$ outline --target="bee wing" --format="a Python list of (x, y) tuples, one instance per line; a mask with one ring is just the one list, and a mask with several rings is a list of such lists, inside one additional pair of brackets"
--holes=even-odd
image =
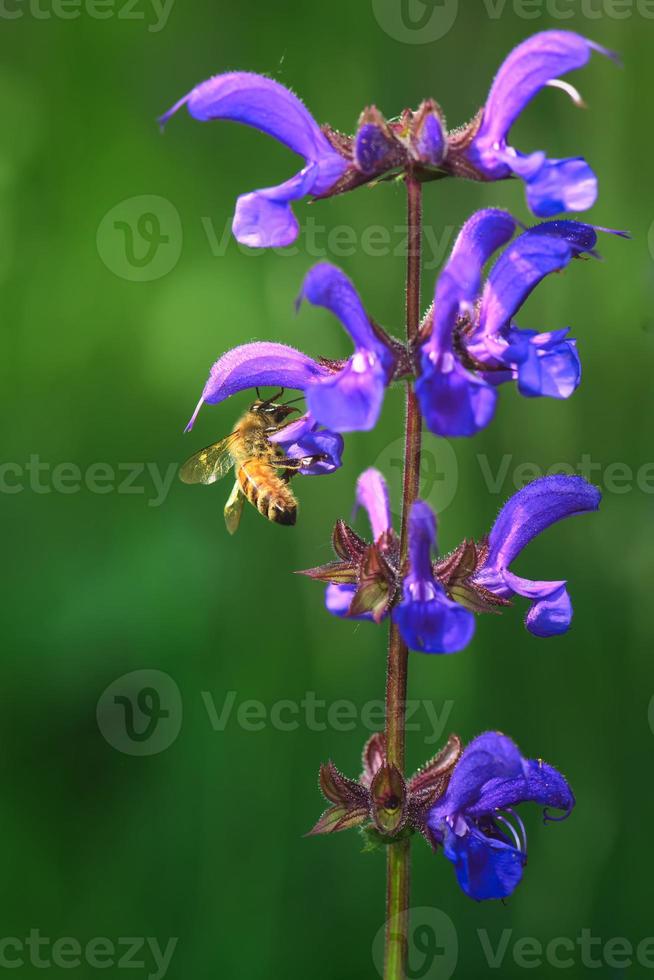
[(221, 441), (201, 450), (189, 458), (182, 466), (179, 473), (181, 481), (188, 484), (203, 484), (210, 485), (227, 475), (234, 464), (234, 460), (231, 454), (231, 449), (235, 441), (237, 433), (233, 433)]
[(237, 532), (240, 522), (245, 498), (241, 491), (239, 482), (236, 480), (232, 491), (225, 505), (224, 512), (225, 521), (228, 532), (232, 535)]

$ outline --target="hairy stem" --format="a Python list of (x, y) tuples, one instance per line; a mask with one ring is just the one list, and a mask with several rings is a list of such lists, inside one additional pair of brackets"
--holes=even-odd
[[(406, 973), (408, 946), (408, 915), (410, 888), (410, 838), (388, 846), (387, 862), (386, 938), (385, 943), (385, 980), (404, 980)], [(388, 760), (403, 773), (405, 768), (405, 725), (408, 661), (408, 650), (395, 624), (390, 623), (386, 691), (386, 735)], [(406, 178), (408, 201), (408, 256), (406, 286), (406, 331), (408, 344), (414, 343), (418, 336), (420, 320), (420, 296), (422, 217), (421, 184), (409, 173)], [(408, 518), (411, 505), (417, 498), (419, 490), (422, 420), (412, 384), (407, 383), (407, 397), (401, 536), (402, 565), (406, 558), (408, 546)]]

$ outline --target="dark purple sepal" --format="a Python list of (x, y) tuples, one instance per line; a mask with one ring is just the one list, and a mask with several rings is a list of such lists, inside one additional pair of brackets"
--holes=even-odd
[(355, 561), (359, 562), (362, 559), (367, 547), (367, 543), (350, 527), (342, 520), (342, 519), (338, 519), (334, 528), (332, 539), (332, 543), (335, 553), (344, 561)]
[(388, 763), (385, 734), (376, 732), (364, 746), (362, 758), (363, 771), (358, 782), (348, 779), (330, 762), (320, 768), (320, 787), (322, 793), (331, 805), (323, 814), (307, 836), (335, 833), (353, 827), (361, 827), (366, 839), (364, 850), (375, 850), (409, 836), (418, 831), (434, 844), (429, 835), (426, 821), (429, 810), (445, 794), (452, 774), (462, 751), (462, 744), (458, 736), (452, 735), (443, 749), (407, 781), (395, 765)]
[(488, 553), (488, 545), (487, 538), (478, 543), (472, 540), (465, 540), (449, 555), (434, 565), (434, 575), (446, 589), (449, 596), (470, 611), (478, 614), (487, 613), (499, 613), (501, 608), (512, 605), (510, 600), (497, 595), (474, 580), (474, 576), (485, 564)]
[(406, 149), (398, 139), (377, 107), (373, 105), (365, 109), (361, 115), (354, 143), (354, 161), (359, 170), (368, 178), (377, 176), (404, 165), (407, 158)]
[(442, 111), (434, 100), (429, 99), (424, 101), (411, 119), (409, 140), (412, 155), (417, 162), (428, 167), (439, 167), (447, 154), (447, 142), (446, 129)]
[(306, 837), (334, 833), (354, 828), (362, 825), (368, 817), (367, 809), (359, 808), (348, 810), (343, 806), (335, 806), (327, 809), (321, 816), (312, 829), (305, 834)]
[(337, 585), (348, 584), (356, 584), (358, 580), (358, 566), (352, 563), (338, 562), (332, 562), (310, 569), (297, 571), (296, 574), (303, 575), (314, 580), (320, 581)]
[(386, 741), (384, 733), (379, 732), (373, 734), (365, 745), (362, 755), (362, 764), (363, 770), (360, 780), (361, 784), (369, 788), (376, 773), (384, 763), (386, 756)]
[(353, 599), (348, 615), (355, 617), (369, 612), (376, 623), (380, 623), (386, 615), (396, 590), (396, 574), (377, 545), (372, 545), (367, 548), (360, 565), (358, 589)]

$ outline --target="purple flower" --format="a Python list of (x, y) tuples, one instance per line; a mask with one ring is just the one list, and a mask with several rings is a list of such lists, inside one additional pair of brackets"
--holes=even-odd
[(524, 156), (507, 143), (511, 128), (522, 111), (544, 86), (553, 86), (563, 89), (577, 105), (584, 105), (581, 96), (569, 83), (560, 81), (559, 76), (587, 65), (593, 50), (610, 57), (616, 57), (605, 48), (575, 33), (554, 30), (536, 34), (515, 48), (502, 65), (493, 83), (476, 132), (462, 154), (475, 169), (480, 179), (495, 180), (516, 176), (525, 181), (528, 206), (538, 217), (549, 217), (561, 212), (580, 212), (593, 206), (597, 196), (597, 179), (583, 158), (549, 159), (541, 150)]
[(518, 224), (508, 212), (490, 209), (477, 212), (463, 227), (450, 258), (437, 280), (431, 330), (422, 347), (420, 370), (416, 390), (427, 425), (436, 434), (446, 436), (470, 436), (487, 425), (494, 415), (497, 397), (496, 385), (515, 379), (520, 393), (527, 397), (546, 396), (561, 399), (569, 397), (580, 383), (581, 369), (575, 341), (567, 337), (567, 329), (543, 333), (517, 329), (512, 320), (534, 288), (547, 274), (564, 269), (574, 257), (587, 253), (593, 255), (599, 229), (571, 220), (544, 223), (526, 231), (507, 246), (493, 267), (482, 290), (481, 279), (482, 268), (497, 248), (508, 243)]
[(305, 298), (313, 304), (326, 307), (338, 317), (354, 342), (355, 351), (344, 364), (319, 362), (291, 347), (273, 342), (255, 342), (232, 349), (215, 362), (198, 405), (188, 427), (192, 427), (203, 403), (217, 404), (239, 391), (255, 387), (273, 386), (304, 391), (311, 418), (334, 432), (342, 432), (373, 429), (381, 410), (385, 389), (390, 382), (395, 367), (395, 355), (373, 327), (350, 280), (338, 269), (328, 263), (318, 263), (306, 276), (298, 302)]
[(393, 610), (393, 616), (407, 645), (413, 650), (425, 653), (455, 653), (465, 648), (471, 640), (475, 629), (475, 620), (473, 614), (457, 603), (448, 598), (443, 587), (435, 578), (430, 555), (436, 546), (436, 521), (433, 513), (427, 504), (417, 500), (412, 507), (409, 518), (409, 571), (404, 579), (402, 600)]
[(329, 192), (343, 175), (348, 165), (347, 159), (333, 147), (317, 123), (300, 100), (280, 83), (257, 74), (235, 72), (216, 76), (196, 86), (161, 117), (162, 126), (181, 106), (186, 105), (191, 116), (201, 121), (224, 119), (240, 122), (258, 129), (280, 141), (305, 159), (305, 166), (299, 173), (281, 185), (252, 192), (238, 198), (232, 232), (240, 243), (253, 247), (285, 246), (292, 243), (298, 236), (298, 225), (290, 204), (308, 195), (319, 196)]
[(376, 601), (371, 608), (366, 608), (367, 603), (354, 603), (361, 592), (361, 571), (366, 553), (365, 543), (347, 527), (352, 536), (348, 541), (351, 553), (344, 553), (335, 540), (335, 549), (344, 564), (349, 564), (352, 571), (351, 581), (330, 581), (326, 588), (325, 599), (326, 608), (334, 615), (344, 618), (366, 619), (380, 621), (387, 616), (393, 594), (392, 581), (387, 573), (391, 570), (387, 560), (392, 553), (397, 554), (399, 542), (393, 530), (388, 488), (382, 473), (371, 467), (360, 475), (357, 481), (353, 517), (361, 507), (366, 511), (373, 534), (373, 544), (384, 564), (378, 576)]
[(565, 632), (569, 629), (572, 617), (572, 608), (565, 581), (534, 581), (516, 576), (509, 567), (530, 541), (556, 522), (565, 518), (598, 509), (601, 499), (600, 491), (580, 477), (562, 475), (541, 478), (526, 486), (512, 497), (501, 510), (489, 535), (487, 555), (473, 577), (473, 584), (503, 599), (510, 599), (517, 595), (528, 598), (532, 601), (524, 622), (527, 628), (535, 636), (547, 637)]
[(357, 482), (355, 510), (362, 506), (366, 511), (373, 531), (374, 544), (368, 547), (355, 535), (355, 548), (350, 554), (340, 555), (343, 564), (352, 569), (352, 582), (342, 582), (342, 570), (328, 565), (326, 574), (312, 576), (332, 579), (326, 590), (326, 607), (333, 614), (341, 617), (382, 620), (388, 613), (397, 594), (401, 598), (392, 613), (405, 642), (413, 650), (425, 653), (454, 653), (463, 649), (471, 640), (475, 626), (474, 616), (461, 605), (449, 599), (443, 587), (435, 577), (430, 555), (436, 543), (436, 524), (434, 516), (428, 505), (420, 501), (414, 503), (410, 516), (409, 531), (409, 567), (406, 575), (401, 577), (397, 537), (392, 529), (388, 490), (383, 476), (376, 469), (369, 469), (362, 474)]
[(436, 545), (436, 520), (429, 506), (420, 500), (414, 503), (409, 516), (408, 539), (408, 568), (401, 562), (399, 538), (392, 528), (388, 491), (383, 475), (371, 468), (358, 477), (355, 506), (366, 509), (373, 531), (373, 544), (368, 544), (341, 520), (336, 524), (333, 541), (338, 560), (303, 573), (326, 583), (326, 608), (338, 617), (382, 621), (391, 612), (408, 647), (422, 653), (457, 653), (470, 643), (475, 629), (474, 613), (500, 612), (517, 595), (532, 600), (524, 622), (530, 633), (543, 638), (565, 632), (571, 624), (572, 609), (565, 581), (534, 581), (516, 576), (509, 567), (531, 540), (561, 519), (599, 509), (601, 492), (580, 477), (563, 475), (540, 478), (515, 494), (502, 508), (488, 538), (479, 543), (464, 541), (454, 552), (437, 562), (431, 557)]
[(339, 319), (354, 342), (355, 351), (343, 368), (330, 377), (311, 384), (305, 389), (308, 407), (315, 418), (336, 431), (352, 431), (373, 429), (380, 413), (386, 388), (390, 382), (395, 366), (395, 356), (385, 341), (376, 332), (353, 285), (343, 272), (325, 261), (314, 266), (306, 275), (298, 300), (298, 306), (304, 298), (313, 305), (321, 306), (329, 310)]
[(270, 436), (270, 441), (277, 444), (283, 449), (286, 456), (291, 459), (309, 460), (307, 465), (302, 467), (297, 471), (301, 475), (313, 476), (329, 474), (341, 467), (344, 442), (341, 435), (322, 428), (308, 413)]
[(511, 739), (497, 732), (485, 732), (467, 746), (456, 765), (445, 793), (430, 810), (427, 819), (428, 830), (434, 845), (443, 847), (445, 856), (454, 864), (458, 882), (465, 893), (476, 901), (509, 897), (520, 882), (527, 859), (527, 839), (524, 824), (513, 808), (522, 803), (530, 802), (564, 811), (564, 817), (544, 819), (560, 820), (569, 815), (575, 804), (574, 796), (565, 778), (554, 768), (541, 760), (525, 759)]

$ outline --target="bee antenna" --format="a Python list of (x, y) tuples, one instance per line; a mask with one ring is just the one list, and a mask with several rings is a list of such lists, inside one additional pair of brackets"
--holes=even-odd
[(276, 401), (283, 396), (285, 390), (282, 386), (282, 388), (272, 396), (266, 399), (263, 404), (270, 405)]
[(257, 395), (257, 399), (260, 400), (261, 400), (261, 396), (259, 387), (257, 385), (255, 389)]
[(303, 400), (304, 399), (304, 395), (285, 403), (285, 405), (292, 405)]

